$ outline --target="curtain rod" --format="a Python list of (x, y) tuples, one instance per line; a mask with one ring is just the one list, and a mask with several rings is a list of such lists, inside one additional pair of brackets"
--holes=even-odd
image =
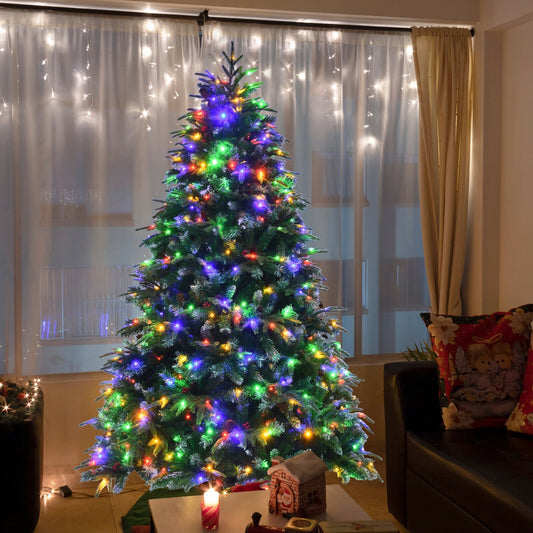
[[(258, 24), (282, 26), (289, 26), (313, 29), (349, 30), (360, 31), (401, 32), (411, 32), (411, 27), (404, 27), (352, 24), (340, 23), (288, 21), (283, 20), (259, 18), (258, 19), (233, 17), (215, 16), (208, 15), (208, 9), (201, 11), (199, 15), (195, 15), (146, 12), (107, 9), (87, 8), (78, 8), (74, 6), (47, 6), (31, 4), (25, 4), (19, 9), (29, 9), (43, 11), (72, 12), (94, 15), (129, 16), (148, 18), (159, 18), (189, 20), (194, 20), (201, 26), (210, 21), (217, 22), (226, 22), (240, 24)], [(0, 2), (0, 7), (15, 9), (20, 5)], [(470, 28), (471, 35), (474, 36), (475, 32), (474, 28)]]

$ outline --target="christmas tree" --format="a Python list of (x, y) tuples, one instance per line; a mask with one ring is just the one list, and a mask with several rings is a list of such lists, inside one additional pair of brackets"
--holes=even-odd
[(307, 202), (294, 191), (295, 175), (285, 168), (284, 138), (276, 131), (274, 112), (261, 97), (251, 97), (261, 83), (242, 81), (256, 70), (242, 70), (232, 48), (229, 56), (224, 52), (224, 77), (207, 71), (198, 75), (200, 105), (179, 119), (187, 123), (174, 134), (177, 148), (169, 152), (171, 167), (166, 176), (166, 200), (156, 212), (143, 244), (150, 249), (151, 257), (136, 268), (136, 284), (125, 297), (139, 307), (143, 315), (128, 322), (119, 332), (125, 339), (123, 347), (113, 351), (102, 368), (113, 376), (103, 390), (103, 405), (96, 419), (88, 421), (101, 432), (83, 464), (82, 480), (99, 480), (98, 493), (106, 486), (118, 493), (134, 469), (151, 487), (188, 488), (209, 481), (224, 487), (266, 478), (272, 456), (290, 457), (311, 448), (343, 480), (380, 478), (373, 464), (373, 455), (364, 450), (369, 421), (359, 407), (353, 391), (359, 380), (348, 370), (343, 349), (337, 339), (341, 327), (336, 318), (337, 308), (322, 307), (319, 294), (325, 289), (323, 275), (310, 258), (320, 251), (312, 246), (315, 238), (300, 216)]

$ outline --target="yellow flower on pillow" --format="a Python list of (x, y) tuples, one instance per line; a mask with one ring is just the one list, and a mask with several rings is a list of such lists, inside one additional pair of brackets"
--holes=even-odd
[(441, 343), (444, 345), (453, 344), (455, 340), (455, 332), (458, 328), (458, 325), (454, 323), (451, 317), (431, 314), (431, 324), (427, 327), (431, 335), (435, 340), (435, 344)]

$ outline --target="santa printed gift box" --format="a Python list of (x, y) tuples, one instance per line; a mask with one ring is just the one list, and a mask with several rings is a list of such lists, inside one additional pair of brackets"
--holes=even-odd
[(326, 511), (326, 492), (325, 473), (328, 469), (325, 463), (311, 451), (309, 450), (286, 460), (279, 458), (273, 458), (273, 465), (268, 469), (268, 473), (271, 477), (269, 508), (270, 512), (281, 515), (289, 513), (306, 518)]

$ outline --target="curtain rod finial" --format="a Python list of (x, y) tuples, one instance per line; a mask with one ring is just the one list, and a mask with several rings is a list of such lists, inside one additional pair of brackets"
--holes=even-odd
[(209, 16), (208, 11), (208, 9), (204, 9), (204, 10), (200, 12), (197, 18), (197, 22), (199, 26), (203, 26), (208, 20)]
[(202, 26), (207, 22), (209, 17), (208, 13), (208, 9), (205, 9), (201, 12), (200, 12), (197, 18), (197, 22), (199, 29), (199, 35), (198, 33), (199, 40), (199, 49), (201, 52), (203, 35), (202, 30)]

